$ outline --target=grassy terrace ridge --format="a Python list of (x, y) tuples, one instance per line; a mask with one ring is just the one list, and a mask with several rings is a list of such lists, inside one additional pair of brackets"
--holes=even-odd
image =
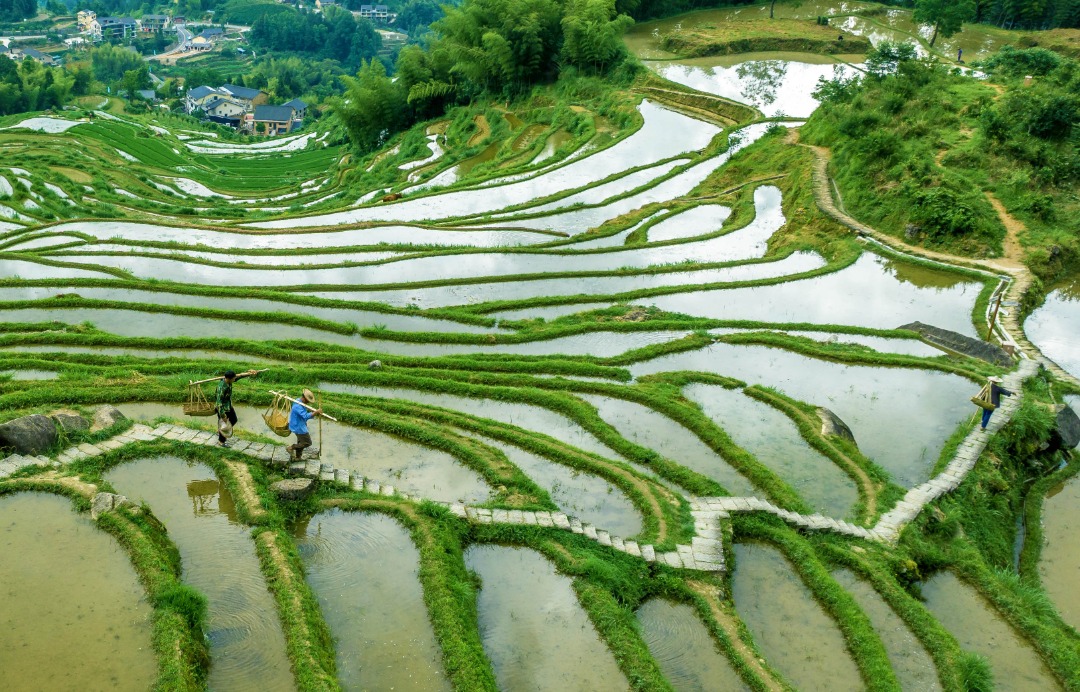
[[(575, 599), (633, 690), (672, 690), (662, 655), (651, 654), (637, 610), (653, 598), (688, 605), (740, 679), (753, 690), (793, 689), (743, 620), (731, 586), (740, 566), (732, 546), (755, 541), (777, 549), (839, 632), (866, 689), (897, 690), (906, 684), (872, 610), (863, 608), (834, 575), (848, 569), (886, 603), (930, 657), (944, 691), (990, 690), (994, 663), (965, 650), (921, 599), (920, 587), (945, 569), (981, 595), (990, 611), (1033, 648), (1061, 687), (1080, 690), (1080, 636), (1059, 617), (1039, 579), (1041, 512), (1048, 489), (1080, 472), (1077, 455), (1048, 448), (1051, 403), (1071, 388), (1044, 371), (1025, 384), (1023, 405), (994, 438), (963, 483), (927, 507), (892, 544), (790, 526), (777, 516), (740, 512), (702, 528), (689, 499), (732, 494), (705, 465), (693, 465), (644, 435), (626, 438), (620, 419), (589, 397), (662, 417), (692, 445), (745, 478), (754, 496), (785, 510), (812, 514), (799, 476), (780, 472), (741, 438), (741, 423), (708, 416), (685, 389), (699, 383), (735, 390), (787, 417), (805, 445), (847, 474), (859, 495), (845, 520), (870, 527), (906, 496), (883, 467), (840, 438), (823, 435), (817, 408), (831, 401), (801, 401), (717, 363), (719, 373), (668, 371), (632, 377), (646, 361), (721, 345), (799, 354), (810, 369), (821, 363), (954, 374), (975, 387), (1003, 369), (962, 355), (914, 356), (793, 334), (803, 332), (913, 341), (919, 335), (904, 330), (765, 319), (711, 319), (648, 307), (649, 297), (770, 286), (836, 274), (870, 251), (897, 263), (949, 272), (942, 282), (969, 282), (973, 324), (982, 330), (999, 275), (977, 267), (927, 262), (861, 242), (816, 206), (813, 152), (752, 108), (638, 72), (614, 87), (590, 77), (457, 107), (392, 136), (380, 150), (360, 154), (340, 144), (341, 128), (321, 118), (302, 151), (199, 154), (178, 137), (190, 119), (155, 114), (82, 124), (66, 133), (0, 132), (8, 161), (26, 174), (2, 171), (14, 193), (0, 203), (26, 215), (0, 236), (0, 262), (34, 262), (39, 275), (100, 269), (100, 278), (0, 278), (3, 297), (43, 294), (41, 299), (0, 300), (0, 310), (35, 310), (35, 322), (0, 325), (0, 421), (72, 407), (86, 415), (95, 404), (167, 404), (180, 420), (187, 383), (231, 369), (270, 368), (235, 388), (237, 405), (267, 406), (271, 389), (325, 388), (322, 400), (341, 425), (447, 457), (481, 482), (479, 509), (560, 512), (561, 482), (580, 475), (606, 484), (642, 527), (630, 540), (667, 552), (714, 534), (722, 541), (727, 572), (694, 571), (648, 561), (558, 528), (460, 520), (442, 504), (322, 481), (304, 501), (282, 501), (269, 487), (287, 472), (237, 451), (159, 438), (56, 467), (31, 466), (0, 482), (0, 496), (27, 491), (65, 494), (84, 512), (111, 467), (166, 454), (209, 465), (233, 497), (277, 611), (297, 689), (340, 690), (335, 636), (323, 615), (334, 599), (311, 587), (293, 525), (329, 510), (386, 515), (402, 526), (419, 554), (418, 578), (446, 680), (454, 690), (495, 690), (500, 673), (484, 650), (482, 582), (463, 560), (469, 546), (505, 545), (538, 551), (571, 584)], [(367, 207), (393, 210), (377, 198), (427, 181), (480, 155), (492, 157), (447, 187), (405, 195), (437, 206), (441, 192), (474, 189), (498, 194), (516, 179), (540, 180), (537, 199), (498, 210), (401, 224), (400, 242), (282, 250), (94, 237), (78, 226), (96, 221), (148, 223), (219, 233), (223, 239), (348, 231), (387, 225), (370, 222), (264, 230), (249, 225)], [(117, 538), (135, 566), (152, 608), (159, 689), (204, 690), (210, 667), (206, 600), (184, 583), (178, 550), (148, 505), (102, 514), (96, 524)], [(611, 258), (611, 268), (497, 275), (390, 277), (392, 283), (236, 287), (138, 278), (112, 265), (117, 241), (135, 257), (164, 258), (241, 273), (248, 267), (289, 275), (273, 258), (285, 254), (311, 259), (302, 269), (386, 266), (417, 258), (453, 264), (471, 255), (527, 261), (534, 256)], [(507, 230), (553, 214), (536, 209), (657, 166), (678, 164), (634, 189), (567, 210), (595, 210), (648, 191), (729, 150), (732, 133), (753, 122), (767, 132), (691, 189), (609, 217), (584, 234), (538, 231), (535, 246), (476, 247), (470, 225), (493, 223)], [(696, 151), (648, 156), (648, 141), (620, 173), (572, 186), (542, 188), (543, 176), (628, 140), (646, 124), (637, 108), (644, 98), (719, 126), (716, 137)], [(977, 124), (995, 101), (992, 87), (943, 81), (943, 95), (967, 98), (958, 110), (919, 103), (931, 124), (881, 122), (877, 130), (903, 129), (916, 164), (930, 136), (947, 152), (932, 164), (983, 185), (969, 170), (982, 140), (938, 125)], [(811, 20), (767, 22), (727, 22), (670, 35), (682, 55), (711, 55), (741, 48), (839, 51), (838, 30)], [(780, 189), (784, 224), (752, 259), (616, 267), (619, 252), (656, 247), (672, 253), (746, 229), (755, 219), (754, 192), (766, 184)], [(215, 337), (121, 337), (91, 324), (96, 310), (126, 311), (135, 319), (181, 317), (205, 319)], [(650, 284), (611, 294), (484, 296), (485, 284), (641, 276)], [(636, 348), (614, 356), (490, 352), (570, 337), (632, 334)], [(845, 204), (861, 217), (866, 201), (844, 185), (871, 185), (893, 208), (881, 210), (883, 226), (900, 224), (900, 193), (877, 177), (842, 173), (855, 155), (839, 151), (833, 162)], [(824, 266), (783, 276), (679, 285), (665, 279), (691, 271), (745, 268), (757, 277), (799, 252), (814, 253)], [(407, 291), (466, 286), (484, 302), (423, 309), (378, 303), (378, 291)], [(726, 222), (699, 235), (652, 243), (650, 230), (710, 203), (731, 209)], [(500, 319), (501, 311), (580, 304), (585, 311), (547, 319)], [(555, 480), (536, 480), (501, 444), (540, 458), (554, 468)], [(974, 423), (965, 420), (944, 442), (934, 473), (952, 461)], [(130, 422), (101, 432), (67, 435), (48, 453), (112, 438)], [(991, 189), (1011, 211), (1029, 190), (1012, 178)], [(255, 420), (240, 419), (238, 440), (281, 444)], [(459, 245), (410, 244), (413, 229), (446, 231)], [(275, 323), (315, 330), (308, 339), (264, 340)], [(823, 123), (819, 112), (803, 137), (832, 132), (848, 137), (845, 122)], [(445, 153), (411, 170), (401, 165), (426, 159), (428, 130), (437, 134)], [(403, 256), (374, 262), (324, 255), (400, 250)], [(85, 311), (82, 325), (47, 321), (52, 310)], [(1021, 241), (1057, 238), (1049, 224), (1032, 223)], [(436, 488), (428, 477), (394, 479), (397, 457), (382, 481)], [(1029, 528), (1017, 565), (1013, 562), (1016, 519)], [(395, 356), (394, 350), (436, 354), (444, 344), (475, 353)], [(183, 190), (182, 177), (234, 200)], [(557, 132), (564, 143), (542, 162), (536, 159)], [(210, 432), (215, 420), (187, 418), (182, 424)], [(845, 34), (842, 53), (855, 52), (866, 41)], [(577, 242), (605, 239), (610, 247), (576, 249)], [(28, 371), (55, 374), (56, 379), (18, 379)], [(318, 341), (353, 337), (363, 348)], [(663, 331), (681, 337), (659, 342), (646, 335)], [(1066, 260), (1047, 257), (1048, 277)], [(264, 258), (266, 265), (243, 264), (244, 256)], [(60, 244), (19, 249), (22, 241)], [(996, 248), (991, 232), (977, 249)]]
[(660, 47), (680, 58), (690, 58), (767, 51), (790, 51), (831, 54), (863, 54), (871, 49), (871, 42), (864, 37), (806, 20), (776, 18), (771, 20), (735, 20), (700, 23), (691, 27), (664, 34), (659, 42)]

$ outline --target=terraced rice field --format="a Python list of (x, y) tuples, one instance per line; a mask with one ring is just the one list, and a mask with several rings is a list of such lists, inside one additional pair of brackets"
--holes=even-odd
[[(464, 164), (443, 134), (421, 130), (360, 161), (322, 131), (252, 146), (199, 136), (173, 123), (97, 115), (89, 122), (40, 117), (0, 131), (5, 157), (0, 244), (0, 371), (57, 376), (0, 382), (0, 401), (12, 412), (109, 403), (146, 422), (179, 419), (187, 381), (257, 366), (269, 372), (236, 385), (242, 439), (266, 442), (258, 415), (276, 389), (316, 388), (340, 424), (325, 423), (323, 486), (306, 504), (281, 503), (265, 488), (285, 471), (231, 452), (155, 438), (50, 472), (116, 488), (152, 511), (179, 548), (184, 583), (208, 595), (209, 675), (194, 642), (155, 644), (163, 680), (177, 659), (195, 667), (191, 685), (372, 689), (664, 689), (707, 689), (715, 675), (751, 689), (897, 689), (900, 680), (958, 690), (960, 646), (939, 638), (929, 611), (898, 598), (887, 546), (847, 535), (796, 531), (779, 519), (692, 514), (691, 499), (732, 495), (760, 499), (788, 511), (871, 529), (910, 489), (934, 477), (967, 424), (985, 364), (936, 350), (898, 327), (916, 320), (975, 336), (997, 276), (920, 264), (864, 246), (816, 210), (808, 154), (785, 140), (786, 128), (762, 122), (723, 128), (647, 98), (626, 107), (630, 126), (613, 137), (578, 137), (513, 118), (506, 141), (481, 142), (493, 166)], [(59, 488), (57, 477), (32, 468), (0, 490)], [(853, 441), (824, 435), (818, 408), (828, 408), (850, 426)], [(365, 489), (332, 484), (334, 470), (375, 481)], [(899, 622), (909, 630), (880, 639), (872, 627)], [(552, 528), (553, 517), (573, 518), (580, 532)], [(683, 651), (672, 639), (684, 631), (693, 643)], [(789, 647), (792, 624), (806, 646)], [(825, 565), (847, 569), (836, 583)]]

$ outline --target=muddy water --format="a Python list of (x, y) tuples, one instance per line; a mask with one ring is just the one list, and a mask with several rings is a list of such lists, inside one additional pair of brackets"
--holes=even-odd
[(917, 41), (914, 35), (908, 32), (889, 27), (867, 18), (850, 16), (831, 21), (830, 26), (868, 39), (873, 45), (877, 46), (884, 42), (907, 43), (914, 45), (917, 54), (921, 57), (926, 57), (930, 54), (925, 47)]
[[(396, 220), (400, 221), (455, 217), (496, 211), (511, 205), (525, 203), (551, 194), (581, 187), (633, 166), (659, 161), (679, 154), (704, 148), (719, 130), (713, 126), (645, 101), (639, 108), (645, 123), (641, 129), (613, 146), (553, 170), (542, 176), (505, 185), (473, 190), (464, 190), (429, 196), (376, 207), (302, 218), (261, 222), (251, 225), (263, 228), (286, 228), (315, 225), (331, 225), (361, 221)], [(668, 137), (669, 132), (680, 132), (680, 137)]]
[(384, 388), (369, 388), (337, 383), (321, 383), (320, 388), (326, 392), (334, 392), (364, 396), (406, 400), (456, 411), (480, 418), (486, 418), (518, 426), (527, 430), (548, 435), (564, 443), (609, 459), (621, 459), (618, 455), (590, 433), (565, 416), (538, 406), (485, 399), (481, 399), (404, 389)]
[(295, 689), (275, 603), (266, 587), (248, 528), (238, 522), (232, 497), (219, 482), (212, 469), (204, 465), (189, 463), (174, 457), (159, 457), (125, 464), (108, 472), (106, 477), (120, 492), (136, 502), (145, 501), (166, 527), (181, 556), (184, 582), (202, 592), (209, 601), (208, 635), (212, 662), (208, 683), (210, 689), (231, 690), (257, 689), (262, 691)]
[(432, 630), (418, 577), (419, 556), (406, 530), (391, 518), (381, 515), (330, 510), (295, 524), (292, 528), (304, 566), (307, 581), (318, 597), (321, 610), (336, 641), (337, 678), (345, 690), (450, 690), (441, 662), (441, 653)]
[(0, 631), (5, 644), (0, 647), (0, 678), (4, 689), (13, 692), (40, 690), (86, 691), (90, 682), (104, 690), (149, 690), (156, 679), (156, 662), (151, 643), (151, 609), (127, 554), (111, 536), (96, 528), (87, 515), (74, 513), (69, 499), (53, 495), (24, 493), (0, 497)]
[(847, 590), (870, 619), (871, 623), (884, 645), (891, 664), (903, 689), (929, 692), (942, 689), (932, 659), (921, 643), (870, 584), (860, 579), (853, 573), (847, 570), (840, 570), (832, 575)]
[(617, 399), (592, 395), (579, 395), (581, 399), (596, 407), (602, 419), (616, 429), (622, 436), (635, 443), (653, 450), (667, 459), (698, 472), (718, 482), (733, 495), (753, 495), (753, 487), (750, 482), (696, 436), (678, 423), (642, 405)]
[(718, 319), (747, 319), (774, 322), (854, 325), (890, 330), (915, 320), (975, 337), (971, 314), (982, 285), (944, 270), (930, 269), (888, 260), (866, 252), (852, 266), (828, 275), (767, 286), (726, 290), (722, 289), (641, 299), (634, 302), (645, 305), (655, 305), (665, 310)]
[(432, 319), (420, 316), (385, 313), (345, 308), (318, 307), (261, 299), (192, 295), (166, 292), (123, 289), (81, 287), (63, 290), (56, 287), (27, 287), (0, 288), (0, 300), (9, 301), (52, 298), (60, 292), (69, 294), (74, 293), (86, 299), (117, 301), (158, 305), (166, 305), (260, 312), (281, 312), (306, 315), (342, 323), (351, 322), (361, 328), (366, 328), (381, 325), (393, 331), (439, 331), (473, 333), (485, 333), (493, 331), (489, 328), (441, 319)]
[(922, 585), (922, 594), (928, 608), (947, 630), (956, 637), (962, 648), (987, 656), (991, 665), (996, 688), (1006, 690), (1042, 690), (1061, 689), (1057, 682), (1027, 641), (1011, 628), (974, 589), (961, 581), (950, 572), (940, 572)]
[(702, 407), (702, 412), (731, 436), (735, 443), (744, 448), (796, 489), (800, 496), (817, 511), (835, 517), (845, 517), (858, 500), (858, 494), (854, 482), (832, 461), (809, 446), (803, 439), (792, 420), (771, 406), (750, 397), (737, 390), (729, 390), (716, 385), (692, 384), (684, 389), (685, 396)]
[(407, 194), (423, 190), (441, 186), (448, 186), (466, 177), (475, 168), (494, 159), (502, 146), (502, 142), (492, 142), (478, 154), (462, 161), (456, 165), (442, 172), (425, 182), (411, 187), (403, 192)]
[[(423, 309), (456, 305), (568, 295), (599, 296), (620, 294), (644, 289), (757, 280), (786, 276), (821, 268), (826, 262), (821, 256), (810, 252), (797, 252), (780, 260), (732, 266), (725, 268), (652, 274), (620, 275), (510, 281), (379, 291), (349, 292), (317, 292), (309, 294), (324, 298), (379, 302), (397, 306), (416, 305)], [(543, 308), (534, 308), (539, 313)]]
[(626, 690), (629, 686), (612, 655), (598, 635), (578, 601), (568, 578), (557, 573), (551, 563), (534, 550), (488, 545), (475, 545), (466, 550), (465, 561), (468, 568), (478, 573), (483, 585), (478, 596), (479, 627), (485, 651), (491, 661), (500, 689), (562, 692), (566, 690)]
[(532, 480), (550, 493), (552, 499), (563, 512), (608, 531), (613, 535), (626, 538), (636, 536), (641, 530), (641, 516), (626, 495), (614, 485), (597, 476), (558, 464), (515, 446), (490, 439), (476, 436), (480, 441), (501, 451)]
[(684, 604), (676, 604), (660, 599), (653, 599), (642, 605), (636, 612), (644, 640), (667, 680), (677, 692), (708, 692), (712, 690), (736, 691), (750, 689), (733, 669), (691, 607)]
[[(1005, 46), (1015, 42), (1017, 34), (1011, 34), (990, 26), (971, 23), (964, 25), (963, 30), (947, 38), (939, 34), (935, 42), (934, 49), (952, 59), (956, 59), (958, 48), (963, 50), (962, 58), (966, 62), (985, 59)], [(884, 14), (873, 16), (873, 21), (895, 30), (918, 36), (928, 42), (933, 34), (933, 28), (928, 25), (920, 25), (913, 21), (911, 12), (898, 9), (888, 9)]]
[(1057, 286), (1046, 298), (1044, 304), (1029, 316), (1024, 325), (1024, 330), (1029, 339), (1048, 357), (1075, 376), (1080, 378), (1080, 277)]
[(732, 593), (737, 613), (746, 624), (766, 659), (780, 671), (798, 690), (830, 692), (865, 689), (860, 675), (837, 625), (814, 599), (812, 594), (794, 572), (790, 564), (779, 551), (771, 547), (754, 543), (736, 543)]
[(809, 117), (820, 103), (811, 94), (819, 79), (847, 78), (860, 73), (853, 67), (840, 64), (818, 64), (802, 60), (799, 54), (777, 54), (766, 59), (744, 60), (732, 65), (730, 56), (691, 59), (674, 62), (660, 62), (649, 65), (664, 78), (700, 91), (717, 95), (753, 106), (767, 116)]
[(1040, 556), (1039, 573), (1043, 585), (1064, 621), (1080, 630), (1080, 594), (1077, 589), (1076, 577), (1080, 572), (1080, 501), (1080, 478), (1074, 477), (1048, 491), (1043, 506), (1042, 521), (1044, 542)]
[(959, 423), (971, 415), (970, 399), (973, 383), (959, 376), (926, 370), (850, 366), (811, 358), (780, 349), (757, 346), (740, 346), (718, 343), (702, 350), (666, 356), (631, 366), (630, 370), (636, 376), (668, 371), (695, 370), (735, 377), (752, 384), (774, 387), (795, 399), (829, 408), (849, 425), (862, 452), (887, 471), (895, 482), (908, 488), (927, 479), (945, 441)]
[(558, 150), (573, 139), (573, 135), (565, 130), (558, 130), (547, 138), (543, 148), (531, 162), (531, 164), (537, 164), (545, 161), (555, 155)]

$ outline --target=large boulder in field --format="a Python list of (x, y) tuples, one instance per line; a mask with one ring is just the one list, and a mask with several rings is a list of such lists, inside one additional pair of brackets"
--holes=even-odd
[(1055, 408), (1055, 426), (1052, 434), (1059, 442), (1059, 448), (1070, 449), (1077, 447), (1080, 442), (1080, 418), (1070, 406), (1062, 404)]
[(93, 421), (90, 431), (96, 431), (107, 428), (121, 421), (126, 420), (126, 416), (118, 409), (110, 405), (103, 405), (94, 410)]
[(16, 453), (31, 456), (43, 454), (56, 444), (59, 438), (56, 425), (48, 416), (38, 414), (21, 417), (0, 425), (0, 448), (9, 448), (14, 449)]
[(829, 409), (822, 407), (818, 407), (817, 413), (822, 423), (821, 434), (826, 437), (831, 436), (835, 436), (848, 441), (857, 447), (857, 443), (850, 428), (842, 419)]
[(69, 434), (88, 430), (91, 426), (91, 422), (82, 416), (72, 411), (62, 410), (53, 412), (48, 415), (64, 433)]

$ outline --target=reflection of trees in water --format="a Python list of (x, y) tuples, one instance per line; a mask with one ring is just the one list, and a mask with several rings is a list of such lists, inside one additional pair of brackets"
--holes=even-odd
[(764, 60), (762, 61), (747, 61), (737, 66), (736, 73), (742, 83), (742, 95), (752, 103), (761, 106), (771, 105), (777, 99), (777, 92), (788, 70), (789, 62), (779, 60)]
[(238, 523), (236, 508), (232, 497), (216, 478), (191, 481), (187, 485), (187, 493), (192, 502), (193, 513), (197, 516), (224, 514), (231, 523)]

